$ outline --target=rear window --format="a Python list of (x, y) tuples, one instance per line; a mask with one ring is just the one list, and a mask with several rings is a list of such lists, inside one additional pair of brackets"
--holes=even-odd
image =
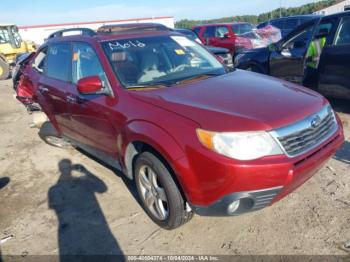
[(297, 19), (287, 19), (284, 21), (283, 28), (284, 29), (293, 29), (297, 27), (298, 25), (299, 20)]
[(273, 20), (269, 23), (275, 27), (280, 28), (278, 29), (283, 29), (283, 20)]
[(240, 35), (244, 34), (245, 33), (249, 32), (253, 30), (253, 26), (252, 25), (247, 23), (248, 24), (236, 24), (232, 25), (232, 30), (233, 30), (235, 34)]

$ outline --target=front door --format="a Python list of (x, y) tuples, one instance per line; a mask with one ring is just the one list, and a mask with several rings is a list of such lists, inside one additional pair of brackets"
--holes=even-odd
[(303, 78), (304, 74), (304, 58), (306, 54), (308, 46), (310, 42), (312, 35), (314, 29), (315, 23), (312, 23), (296, 31), (287, 38), (282, 40), (280, 46), (275, 50), (271, 52), (270, 59), (270, 75), (287, 80), (293, 82), (298, 83), (302, 83)]
[[(321, 56), (319, 68), (319, 72), (318, 91), (327, 96), (339, 98), (350, 99), (350, 28), (350, 16), (343, 17), (339, 24), (336, 28), (334, 36), (329, 40), (329, 44), (324, 48)], [(338, 25), (338, 23), (333, 23), (334, 25)]]
[(79, 143), (79, 145), (96, 155), (101, 153), (110, 156), (117, 157), (117, 138), (118, 132), (113, 123), (113, 107), (117, 102), (117, 98), (103, 94), (94, 94), (84, 95), (79, 93), (77, 89), (77, 84), (80, 79), (90, 76), (99, 76), (103, 83), (109, 86), (109, 82), (94, 48), (87, 43), (73, 43), (72, 78), (74, 86), (68, 93), (69, 105), (74, 131), (73, 139)]

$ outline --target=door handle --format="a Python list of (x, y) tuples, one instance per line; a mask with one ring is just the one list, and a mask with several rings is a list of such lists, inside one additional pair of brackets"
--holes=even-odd
[(43, 94), (49, 91), (49, 89), (45, 87), (41, 86), (39, 86), (38, 89), (39, 92)]
[(77, 99), (74, 97), (70, 95), (69, 94), (66, 98), (66, 101), (69, 103), (77, 103)]

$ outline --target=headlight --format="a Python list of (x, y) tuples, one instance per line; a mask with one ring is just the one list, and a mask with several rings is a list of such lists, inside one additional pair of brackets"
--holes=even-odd
[(283, 152), (280, 147), (270, 134), (266, 132), (232, 132), (226, 133), (212, 132), (200, 129), (197, 129), (197, 134), (200, 141), (204, 146), (218, 153), (234, 159), (241, 160), (252, 160), (267, 156), (283, 154)]

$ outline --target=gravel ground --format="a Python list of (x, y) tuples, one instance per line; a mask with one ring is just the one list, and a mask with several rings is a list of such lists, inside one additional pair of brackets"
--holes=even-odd
[(170, 232), (158, 228), (145, 214), (135, 198), (135, 187), (128, 180), (75, 149), (59, 149), (51, 147), (40, 140), (37, 129), (30, 128), (31, 118), (23, 107), (14, 99), (10, 81), (1, 81), (0, 87), (0, 244), (3, 260), (9, 255), (108, 254), (143, 255), (191, 254), (232, 255), (242, 254), (253, 255), (296, 255), (349, 255), (342, 247), (350, 238), (350, 108), (348, 102), (333, 101), (334, 105), (344, 122), (347, 141), (341, 149), (314, 177), (293, 193), (273, 206), (258, 212), (230, 218), (211, 218), (195, 216), (191, 222), (180, 228)]

